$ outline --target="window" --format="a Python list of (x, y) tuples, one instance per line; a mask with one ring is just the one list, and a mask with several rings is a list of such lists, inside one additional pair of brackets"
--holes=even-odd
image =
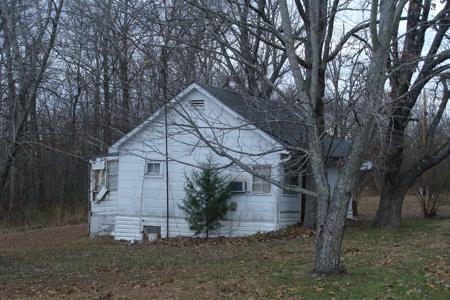
[(107, 161), (107, 171), (106, 182), (108, 190), (117, 190), (118, 182), (118, 160), (111, 160)]
[(147, 162), (146, 174), (148, 175), (155, 176), (161, 176), (163, 175), (162, 170), (162, 166), (160, 161), (149, 161), (151, 162)]
[(271, 166), (269, 165), (257, 165), (253, 167), (254, 172), (258, 174), (260, 177), (253, 175), (252, 186), (252, 191), (256, 193), (270, 193), (271, 191), (271, 183), (268, 182), (260, 178), (261, 177), (265, 178), (270, 179), (271, 175)]

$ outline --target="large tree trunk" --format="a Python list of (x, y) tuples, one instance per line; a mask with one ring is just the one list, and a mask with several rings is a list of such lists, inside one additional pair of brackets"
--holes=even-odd
[[(369, 100), (365, 109), (366, 115), (361, 117), (361, 124), (363, 124), (357, 134), (354, 138), (352, 148), (338, 177), (333, 193), (326, 198), (320, 196), (327, 194), (323, 191), (319, 192), (318, 204), (317, 231), (317, 237), (314, 274), (341, 274), (346, 271), (340, 260), (340, 252), (344, 235), (344, 225), (348, 208), (348, 203), (356, 181), (363, 155), (374, 129), (375, 119), (368, 113), (372, 111), (378, 111), (382, 97), (384, 80), (384, 74), (383, 65), (385, 61), (385, 53), (380, 52), (375, 54), (372, 60), (371, 69), (369, 76), (369, 89), (373, 89)], [(318, 163), (314, 151), (310, 154), (313, 161), (313, 172), (314, 170), (314, 163)], [(316, 186), (319, 186), (316, 173), (315, 180)]]
[[(314, 273), (319, 274), (341, 274), (345, 273), (345, 269), (341, 262), (341, 247), (344, 233), (343, 218), (333, 213), (321, 231), (318, 231), (316, 246), (316, 253), (315, 258)], [(336, 223), (343, 223), (336, 226)]]
[(315, 229), (316, 227), (317, 206), (317, 200), (313, 198), (315, 197), (310, 196), (306, 196), (305, 209), (305, 213), (303, 223), (303, 227), (307, 229)]
[[(395, 112), (390, 119), (389, 130), (385, 138), (385, 147), (382, 153), (383, 160), (381, 166), (381, 186), (380, 201), (375, 218), (374, 225), (378, 227), (400, 227), (401, 223), (401, 212), (403, 200), (407, 190), (407, 177), (401, 173), (404, 156), (404, 141), (405, 131), (407, 124), (406, 120), (410, 117), (410, 110), (401, 106)], [(406, 93), (406, 89), (399, 92)], [(396, 98), (401, 96), (396, 94)]]
[(382, 179), (382, 184), (380, 197), (380, 201), (375, 218), (374, 225), (378, 227), (388, 227), (397, 228), (401, 226), (401, 212), (404, 199), (408, 191), (413, 185), (422, 173), (421, 168), (414, 168), (408, 171), (401, 171), (401, 163), (403, 159), (403, 151), (402, 154), (395, 159), (395, 155), (391, 155), (391, 160), (385, 164), (390, 168), (386, 170)]
[[(314, 273), (319, 274), (344, 274), (346, 271), (340, 260), (341, 256), (341, 248), (344, 235), (344, 225), (346, 217), (348, 204), (350, 197), (350, 189), (353, 184), (351, 178), (349, 179), (341, 179), (339, 183), (340, 185), (335, 188), (334, 193), (330, 198), (327, 218), (321, 226), (318, 225), (316, 245), (316, 249)], [(344, 172), (355, 172), (351, 170), (344, 170)]]
[[(305, 210), (304, 214), (303, 227), (309, 229), (316, 229), (317, 207), (317, 200), (314, 196), (305, 195)], [(307, 176), (306, 181), (306, 188), (310, 190), (314, 190), (313, 181), (311, 176)]]
[[(405, 143), (405, 133), (410, 121), (411, 113), (423, 88), (433, 76), (434, 68), (447, 58), (441, 55), (437, 56), (438, 50), (448, 29), (448, 22), (443, 21), (437, 22), (438, 26), (432, 42), (428, 43), (431, 46), (417, 77), (414, 76), (417, 72), (421, 54), (425, 43), (425, 33), (429, 27), (426, 21), (432, 6), (431, 1), (421, 1), (415, 0), (409, 2), (406, 33), (404, 37), (404, 44), (399, 57), (398, 43), (393, 43), (391, 52), (395, 56), (394, 62), (390, 67), (390, 81), (392, 100), (389, 106), (389, 122), (384, 140), (385, 148), (382, 155), (383, 159), (381, 166), (382, 174), (382, 183), (380, 201), (374, 224), (381, 227), (400, 227), (402, 203), (407, 191), (424, 171), (448, 155), (445, 151), (440, 152), (441, 157), (430, 159), (428, 153), (421, 158), (417, 159), (415, 164), (409, 170), (401, 170), (405, 155), (404, 151)], [(448, 18), (448, 2), (438, 15), (443, 19)], [(439, 121), (442, 115), (436, 114), (435, 120)], [(426, 147), (433, 148), (431, 144)]]
[[(287, 1), (279, 1), (281, 21), (284, 32), (284, 43), (296, 88), (297, 97), (307, 103), (304, 107), (306, 114), (307, 122), (310, 126), (308, 134), (309, 157), (317, 195), (317, 240), (314, 272), (318, 274), (340, 274), (345, 270), (341, 264), (340, 253), (344, 231), (344, 224), (349, 200), (364, 152), (367, 148), (369, 139), (372, 135), (375, 124), (374, 112), (379, 111), (384, 92), (383, 88), (386, 78), (385, 70), (391, 38), (397, 2), (393, 0), (388, 0), (372, 3), (370, 22), (370, 28), (373, 47), (368, 77), (368, 87), (369, 95), (363, 103), (363, 110), (360, 117), (360, 126), (355, 136), (352, 147), (345, 161), (331, 197), (326, 176), (326, 168), (323, 158), (323, 149), (320, 137), (321, 128), (320, 119), (315, 118), (321, 114), (321, 106), (315, 100), (320, 98), (320, 71), (322, 67), (321, 58), (321, 30), (326, 14), (326, 1), (311, 1), (307, 2), (310, 12), (308, 20), (311, 27), (310, 32), (312, 61), (311, 68), (311, 78), (305, 81), (297, 57)], [(377, 18), (378, 6), (379, 8), (379, 18)], [(399, 11), (403, 8), (399, 7)]]
[(402, 184), (397, 181), (395, 182), (388, 182), (384, 181), (383, 184), (380, 197), (380, 201), (376, 215), (375, 221), (374, 225), (380, 227), (388, 227), (397, 228), (401, 226), (401, 214), (404, 197), (405, 197), (407, 190)]
[(374, 225), (380, 227), (399, 227), (400, 225), (401, 212), (402, 204), (405, 193), (402, 188), (404, 179), (400, 173), (401, 168), (404, 156), (404, 149), (403, 145), (404, 131), (402, 119), (397, 117), (392, 119), (389, 128), (392, 128), (391, 132), (386, 138), (387, 147), (383, 152), (384, 159), (382, 163), (382, 171), (381, 188), (380, 201), (375, 218)]

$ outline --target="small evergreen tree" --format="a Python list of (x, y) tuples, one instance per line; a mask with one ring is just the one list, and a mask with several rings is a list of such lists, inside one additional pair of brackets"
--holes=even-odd
[(218, 228), (221, 226), (220, 222), (226, 214), (229, 208), (228, 201), (231, 196), (231, 189), (228, 179), (221, 174), (220, 170), (209, 160), (202, 167), (201, 171), (193, 171), (191, 176), (186, 176), (186, 180), (185, 189), (186, 195), (180, 208), (186, 212), (186, 219), (189, 225), (190, 230), (194, 231), (196, 235), (205, 233), (207, 239), (209, 236), (209, 232)]

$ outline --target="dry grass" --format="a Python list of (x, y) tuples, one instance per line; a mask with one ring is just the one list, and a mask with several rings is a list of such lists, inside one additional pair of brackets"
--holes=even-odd
[[(332, 276), (328, 278), (315, 278), (310, 275), (314, 251), (314, 238), (311, 233), (295, 227), (277, 234), (261, 235), (245, 238), (201, 240), (179, 239), (134, 245), (114, 241), (108, 238), (88, 239), (86, 225), (63, 226), (18, 232), (6, 231), (0, 234), (0, 299), (15, 298), (70, 299), (146, 299), (150, 298), (181, 299), (253, 298), (328, 299), (447, 299), (450, 294), (450, 219), (425, 220), (416, 218), (406, 218), (402, 229), (394, 230), (371, 229), (369, 222), (361, 222), (360, 226), (347, 228), (343, 248), (343, 261), (350, 274), (343, 276)], [(361, 211), (368, 216), (373, 213), (369, 208), (373, 200), (368, 199), (360, 205)]]
[(56, 226), (85, 223), (87, 221), (88, 209), (86, 204), (76, 203), (69, 205), (52, 205), (40, 208), (30, 207), (24, 207), (15, 209), (11, 212), (0, 212), (0, 230), (27, 230), (51, 226)]
[[(358, 205), (358, 211), (360, 215), (359, 218), (367, 220), (371, 220), (374, 216), (378, 206), (379, 196), (370, 196), (366, 195), (360, 198)], [(402, 212), (402, 216), (408, 218), (416, 217), (421, 219), (422, 214), (418, 199), (412, 194), (407, 195), (404, 201)], [(438, 217), (450, 217), (450, 194), (443, 196), (442, 206), (438, 211)]]

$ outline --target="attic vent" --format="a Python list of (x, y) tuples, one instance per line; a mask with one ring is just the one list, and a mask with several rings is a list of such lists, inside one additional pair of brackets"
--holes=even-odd
[(200, 109), (204, 108), (204, 104), (205, 100), (191, 100), (190, 103), (193, 108)]

